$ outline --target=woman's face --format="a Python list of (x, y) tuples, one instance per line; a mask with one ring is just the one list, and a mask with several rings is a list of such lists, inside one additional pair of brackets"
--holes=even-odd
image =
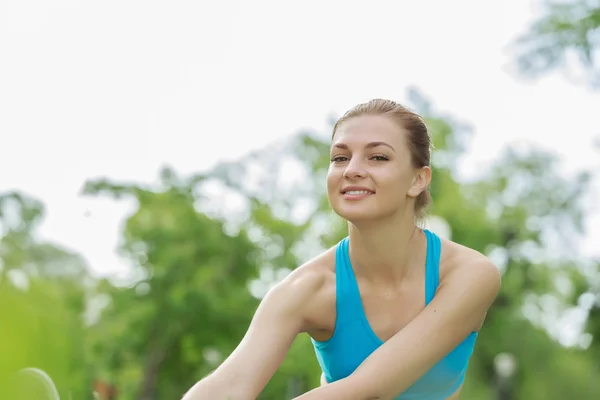
[(399, 212), (403, 213), (414, 208), (414, 198), (425, 189), (428, 183), (427, 175), (413, 167), (405, 130), (388, 117), (382, 116), (365, 115), (351, 118), (340, 124), (333, 138), (331, 148), (331, 163), (328, 171), (327, 182), (328, 199), (334, 211), (343, 218), (351, 222), (377, 219), (391, 216)]

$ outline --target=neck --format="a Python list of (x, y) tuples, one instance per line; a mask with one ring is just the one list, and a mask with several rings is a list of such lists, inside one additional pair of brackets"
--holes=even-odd
[(403, 280), (422, 264), (425, 237), (422, 231), (416, 226), (412, 217), (406, 218), (399, 216), (390, 218), (384, 221), (353, 223), (349, 223), (349, 251), (355, 273), (373, 281), (398, 282)]

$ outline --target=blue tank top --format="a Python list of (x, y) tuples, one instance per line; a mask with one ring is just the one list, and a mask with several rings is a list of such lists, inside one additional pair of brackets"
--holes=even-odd
[[(349, 238), (345, 237), (336, 247), (336, 320), (334, 333), (329, 340), (321, 342), (312, 339), (318, 361), (328, 382), (333, 382), (348, 376), (373, 352), (383, 344), (371, 328), (364, 312), (358, 286), (350, 260), (348, 249)], [(473, 331), (466, 339), (394, 400), (440, 400), (445, 399), (457, 391), (464, 381), (465, 375), (478, 333)], [(427, 305), (433, 298), (439, 283), (439, 262), (441, 247), (441, 242), (438, 236), (428, 230), (424, 230), (427, 237), (426, 271), (425, 282), (425, 300)]]

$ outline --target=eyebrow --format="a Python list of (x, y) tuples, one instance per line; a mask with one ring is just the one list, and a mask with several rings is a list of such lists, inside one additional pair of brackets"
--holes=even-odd
[[(371, 142), (365, 145), (365, 148), (372, 148), (380, 146), (386, 146), (390, 148), (395, 151), (395, 149), (389, 144), (385, 142), (377, 141), (375, 142)], [(334, 147), (342, 149), (348, 149), (348, 145), (347, 145), (343, 143), (335, 143)]]

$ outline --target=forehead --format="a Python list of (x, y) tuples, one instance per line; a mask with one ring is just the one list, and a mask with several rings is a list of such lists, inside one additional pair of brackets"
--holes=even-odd
[(381, 141), (389, 143), (396, 147), (405, 143), (405, 130), (389, 117), (373, 115), (365, 115), (363, 116), (353, 117), (339, 125), (333, 138), (332, 145), (337, 143), (352, 144), (359, 144), (365, 142)]

